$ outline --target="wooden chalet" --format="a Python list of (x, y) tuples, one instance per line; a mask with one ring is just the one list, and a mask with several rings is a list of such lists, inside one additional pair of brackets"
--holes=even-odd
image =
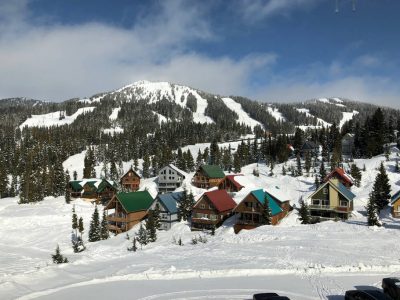
[(347, 174), (344, 170), (344, 169), (337, 167), (331, 172), (323, 179), (323, 182), (326, 182), (330, 180), (331, 179), (336, 179), (340, 181), (343, 185), (349, 189), (353, 186), (354, 183), (353, 180), (350, 175)]
[(337, 178), (332, 178), (326, 182), (319, 187), (315, 192), (308, 197), (311, 202), (309, 206), (310, 214), (313, 217), (319, 218), (321, 220), (329, 220), (340, 219), (344, 220), (348, 219), (351, 214), (353, 210), (353, 200), (355, 196), (352, 192), (343, 185)]
[(270, 207), (272, 217), (271, 220), (271, 224), (275, 225), (279, 223), (281, 219), (283, 219), (291, 209), (291, 207), (288, 200), (284, 199), (280, 200), (277, 196), (272, 195), (271, 193), (267, 191), (262, 189), (258, 189), (249, 193), (236, 207), (234, 210), (234, 213), (238, 214), (238, 218), (234, 228), (235, 233), (237, 233), (243, 229), (253, 229), (264, 224), (262, 218), (263, 213), (265, 206), (266, 201), (268, 201), (269, 209)]
[(184, 195), (184, 192), (175, 192), (171, 193), (159, 194), (156, 198), (151, 206), (151, 210), (155, 210), (157, 205), (160, 211), (160, 230), (169, 230), (173, 224), (178, 222), (178, 209), (179, 203), (182, 199)]
[(317, 156), (319, 153), (319, 146), (315, 143), (311, 141), (306, 141), (302, 146), (300, 150), (301, 156), (304, 157), (307, 153), (312, 157)]
[(114, 196), (117, 191), (117, 189), (114, 182), (103, 179), (89, 179), (83, 180), (80, 184), (82, 185), (83, 189), (82, 193), (80, 197), (89, 201), (98, 203), (106, 204)]
[(235, 201), (231, 198), (225, 190), (213, 190), (215, 191), (205, 192), (195, 204), (192, 211), (192, 219), (191, 226), (192, 230), (210, 230), (217, 227), (221, 225), (225, 219), (229, 217), (232, 213), (232, 211), (236, 205)]
[(121, 177), (120, 182), (120, 183), (123, 189), (129, 191), (137, 191), (139, 188), (140, 184), (140, 180), (141, 178), (133, 168), (132, 167)]
[(67, 185), (67, 190), (70, 194), (72, 198), (80, 198), (83, 190), (83, 188), (81, 184), (82, 181), (80, 180), (72, 180), (74, 181), (69, 181)]
[(122, 192), (115, 195), (108, 203), (105, 208), (107, 217), (108, 225), (109, 230), (117, 234), (131, 229), (135, 225), (145, 218), (147, 217), (148, 211), (154, 201), (150, 194), (146, 191), (137, 191), (135, 192)]
[(243, 186), (235, 180), (235, 177), (240, 176), (244, 176), (241, 174), (236, 174), (232, 175), (226, 175), (224, 179), (219, 183), (218, 188), (218, 189), (222, 190), (226, 190), (228, 192), (237, 192), (241, 190), (244, 186)]
[(400, 218), (400, 189), (398, 192), (394, 194), (391, 198), (391, 212), (393, 217), (396, 218)]
[(224, 179), (225, 175), (221, 168), (219, 166), (215, 165), (203, 165), (198, 168), (192, 179), (192, 184), (197, 187), (199, 188), (208, 189), (212, 187), (217, 187), (222, 180)]

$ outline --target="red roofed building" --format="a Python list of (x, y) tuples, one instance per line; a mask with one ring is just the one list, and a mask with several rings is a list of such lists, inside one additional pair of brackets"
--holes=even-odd
[(192, 211), (192, 225), (191, 223), (192, 230), (204, 230), (202, 229), (210, 230), (217, 227), (221, 225), (225, 219), (229, 217), (232, 213), (232, 210), (236, 207), (236, 203), (229, 195), (225, 190), (213, 190), (215, 191), (205, 192), (195, 204)]
[(331, 178), (337, 179), (345, 186), (350, 189), (350, 188), (354, 183), (352, 178), (341, 168), (337, 167), (330, 173), (325, 177), (323, 181), (326, 182), (328, 182)]
[(222, 180), (218, 186), (218, 189), (221, 190), (225, 190), (228, 192), (237, 192), (241, 190), (244, 186), (243, 186), (236, 181), (235, 182), (235, 177), (238, 176), (244, 176), (241, 174), (236, 174), (234, 175), (226, 175), (224, 179)]

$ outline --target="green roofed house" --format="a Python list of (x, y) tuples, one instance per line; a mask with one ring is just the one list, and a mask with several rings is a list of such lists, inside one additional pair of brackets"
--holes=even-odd
[(80, 197), (85, 200), (92, 202), (100, 203), (105, 204), (114, 196), (117, 191), (116, 184), (112, 181), (104, 179), (97, 179), (84, 179), (79, 183), (82, 187), (82, 191)]
[(147, 217), (148, 211), (151, 206), (153, 202), (153, 198), (148, 191), (137, 191), (135, 192), (122, 192), (115, 195), (108, 203), (105, 208), (107, 216), (109, 230), (114, 232), (118, 234), (129, 230), (135, 225)]
[(203, 165), (198, 168), (192, 179), (192, 184), (197, 187), (199, 188), (208, 189), (212, 187), (218, 186), (220, 182), (224, 179), (225, 175), (221, 168), (219, 166), (215, 165)]
[(253, 229), (259, 226), (263, 225), (262, 217), (266, 202), (267, 200), (271, 211), (271, 224), (274, 225), (278, 224), (287, 214), (291, 208), (288, 200), (281, 195), (278, 197), (279, 194), (272, 188), (273, 192), (269, 192), (268, 190), (259, 189), (249, 193), (236, 207), (233, 212), (239, 215), (234, 228), (235, 233), (237, 233), (243, 229)]
[(80, 183), (83, 182), (80, 180), (72, 180), (74, 181), (70, 181), (67, 185), (67, 190), (70, 194), (72, 198), (80, 198), (82, 193), (83, 187)]

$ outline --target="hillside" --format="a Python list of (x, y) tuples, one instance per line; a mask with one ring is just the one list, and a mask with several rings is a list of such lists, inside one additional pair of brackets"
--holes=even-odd
[[(216, 232), (215, 236), (207, 235), (208, 243), (191, 245), (192, 237), (203, 233), (191, 232), (186, 222), (177, 223), (169, 232), (160, 232), (158, 240), (133, 253), (126, 250), (132, 243), (122, 234), (100, 242), (86, 244), (87, 250), (81, 253), (74, 254), (70, 246), (71, 208), (74, 203), (78, 215), (84, 217), (86, 241), (93, 205), (78, 199), (71, 204), (66, 204), (63, 197), (47, 197), (42, 203), (17, 205), (18, 198), (4, 198), (0, 204), (0, 220), (1, 230), (0, 271), (0, 295), (2, 299), (11, 299), (17, 296), (23, 299), (53, 299), (69, 299), (73, 296), (84, 297), (95, 294), (97, 299), (107, 299), (117, 291), (129, 293), (129, 299), (176, 299), (176, 295), (188, 300), (193, 297), (208, 298), (212, 290), (221, 299), (243, 299), (256, 291), (282, 291), (295, 299), (328, 299), (332, 296), (343, 294), (345, 290), (356, 284), (379, 286), (379, 278), (390, 274), (399, 276), (398, 245), (400, 222), (391, 218), (386, 210), (381, 214), (385, 227), (367, 227), (364, 207), (379, 165), (382, 160), (388, 172), (393, 191), (399, 187), (399, 175), (393, 172), (397, 154), (393, 153), (387, 163), (384, 156), (354, 161), (359, 167), (366, 166), (361, 187), (352, 189), (357, 196), (354, 203), (355, 209), (351, 219), (345, 222), (327, 222), (311, 225), (301, 225), (295, 210), (277, 226), (263, 226), (250, 231), (242, 231), (237, 235), (233, 234), (232, 219), (228, 219)], [(264, 164), (259, 164), (260, 178), (252, 174), (256, 164), (242, 168), (243, 177), (240, 182), (247, 187), (234, 197), (237, 202), (252, 189), (263, 187), (273, 188), (278, 186), (291, 200), (291, 204), (297, 206), (300, 196), (307, 197), (313, 190), (314, 176), (293, 177), (281, 174), (282, 164), (276, 165), (273, 177), (269, 175), (270, 168)], [(52, 265), (49, 258), (57, 243), (71, 262), (65, 265)], [(81, 171), (84, 155), (80, 154), (63, 162), (72, 170)], [(155, 186), (155, 177), (144, 180), (140, 190), (147, 189), (153, 193)], [(186, 186), (194, 192), (197, 198), (204, 190), (191, 187), (190, 176), (186, 180)], [(192, 145), (187, 148), (194, 153), (203, 145)], [(184, 246), (175, 245), (172, 240), (182, 238)], [(296, 160), (288, 160), (286, 166), (295, 165)], [(292, 284), (283, 286), (282, 281), (290, 280)], [(137, 230), (136, 226), (128, 233), (132, 236)], [(131, 161), (123, 163), (126, 171)], [(103, 167), (98, 164), (97, 171)]]

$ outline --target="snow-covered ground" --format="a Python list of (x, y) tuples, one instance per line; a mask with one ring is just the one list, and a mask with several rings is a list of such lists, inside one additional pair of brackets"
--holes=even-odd
[[(316, 129), (324, 127), (327, 128), (331, 126), (332, 124), (327, 122), (320, 118), (317, 118), (317, 125), (306, 125), (296, 126), (303, 130), (312, 129)], [(303, 113), (305, 113), (307, 117), (316, 117), (310, 113), (309, 110), (310, 109), (302, 108), (296, 108), (297, 111)], [(324, 99), (328, 101), (328, 100), (324, 98), (321, 98)], [(322, 100), (320, 99), (319, 99), (320, 102)]]
[(258, 125), (264, 128), (264, 126), (259, 122), (249, 116), (243, 109), (240, 103), (235, 102), (233, 99), (229, 98), (222, 98), (223, 101), (228, 108), (236, 113), (239, 117), (237, 121), (237, 122), (242, 123), (249, 126), (253, 128)]
[(270, 106), (269, 107), (268, 105), (267, 110), (276, 120), (277, 121), (282, 121), (282, 122), (286, 120), (284, 116), (282, 114), (277, 108), (274, 108)]
[[(39, 115), (33, 115), (20, 125), (20, 130), (26, 126), (31, 127), (43, 127), (60, 126), (68, 124), (72, 124), (79, 115), (89, 112), (92, 112), (96, 107), (85, 107), (83, 108), (79, 108), (74, 114), (70, 116), (66, 116), (64, 111), (58, 111), (51, 113)], [(61, 114), (65, 116), (64, 118), (60, 120), (60, 116)]]
[(109, 117), (110, 120), (113, 121), (117, 120), (119, 111), (121, 110), (121, 107), (116, 107), (118, 108), (113, 108), (112, 112)]
[(344, 124), (349, 121), (353, 119), (353, 117), (359, 113), (359, 112), (354, 110), (353, 112), (342, 112), (343, 116), (340, 122), (338, 127), (339, 127), (340, 130)]
[[(361, 285), (379, 286), (380, 278), (390, 275), (400, 276), (400, 262), (398, 254), (400, 250), (400, 220), (391, 219), (387, 210), (382, 212), (383, 228), (366, 226), (365, 207), (379, 164), (383, 160), (388, 172), (393, 192), (400, 188), (400, 175), (393, 172), (396, 157), (394, 153), (388, 163), (383, 156), (354, 161), (361, 168), (365, 165), (366, 171), (362, 173), (362, 187), (351, 189), (357, 196), (354, 201), (355, 212), (348, 222), (328, 222), (312, 225), (300, 225), (295, 210), (277, 226), (264, 226), (235, 235), (232, 226), (235, 217), (228, 219), (223, 226), (217, 229), (215, 236), (207, 236), (208, 243), (191, 245), (192, 237), (203, 233), (192, 232), (186, 223), (175, 224), (169, 232), (159, 232), (157, 241), (134, 253), (126, 251), (132, 242), (122, 234), (97, 243), (86, 243), (87, 249), (83, 253), (74, 254), (70, 246), (71, 210), (74, 203), (78, 215), (83, 217), (85, 225), (85, 242), (93, 208), (92, 204), (77, 199), (71, 204), (65, 204), (63, 197), (45, 199), (42, 203), (17, 205), (18, 198), (5, 198), (0, 200), (0, 299), (32, 299), (36, 298), (45, 299), (89, 298), (95, 295), (97, 299), (108, 299), (113, 295), (121, 299), (249, 299), (254, 292), (269, 290), (277, 291), (294, 299), (340, 299), (346, 289)], [(312, 174), (295, 178), (281, 175), (282, 165), (276, 165), (272, 177), (268, 166), (252, 164), (241, 169), (244, 176), (236, 179), (246, 185), (245, 189), (235, 195), (235, 201), (240, 201), (244, 195), (254, 188), (266, 188), (285, 195), (297, 206), (300, 196), (306, 197), (314, 190)], [(84, 152), (69, 158), (63, 165), (71, 172), (78, 170), (78, 178), (82, 173)], [(58, 244), (71, 263), (61, 265), (52, 265), (50, 256)], [(143, 181), (141, 189), (148, 188), (153, 196), (156, 188), (155, 177)], [(184, 246), (174, 245), (173, 240), (181, 238)], [(253, 168), (258, 168), (260, 177), (252, 176)], [(203, 190), (192, 188), (197, 198)], [(132, 236), (137, 230), (136, 226), (128, 233)], [(129, 167), (130, 161), (123, 165), (125, 171)], [(286, 165), (295, 165), (295, 160)], [(191, 146), (190, 150), (195, 150), (197, 146)], [(190, 184), (189, 177), (184, 184)], [(102, 170), (98, 165), (96, 172)]]

